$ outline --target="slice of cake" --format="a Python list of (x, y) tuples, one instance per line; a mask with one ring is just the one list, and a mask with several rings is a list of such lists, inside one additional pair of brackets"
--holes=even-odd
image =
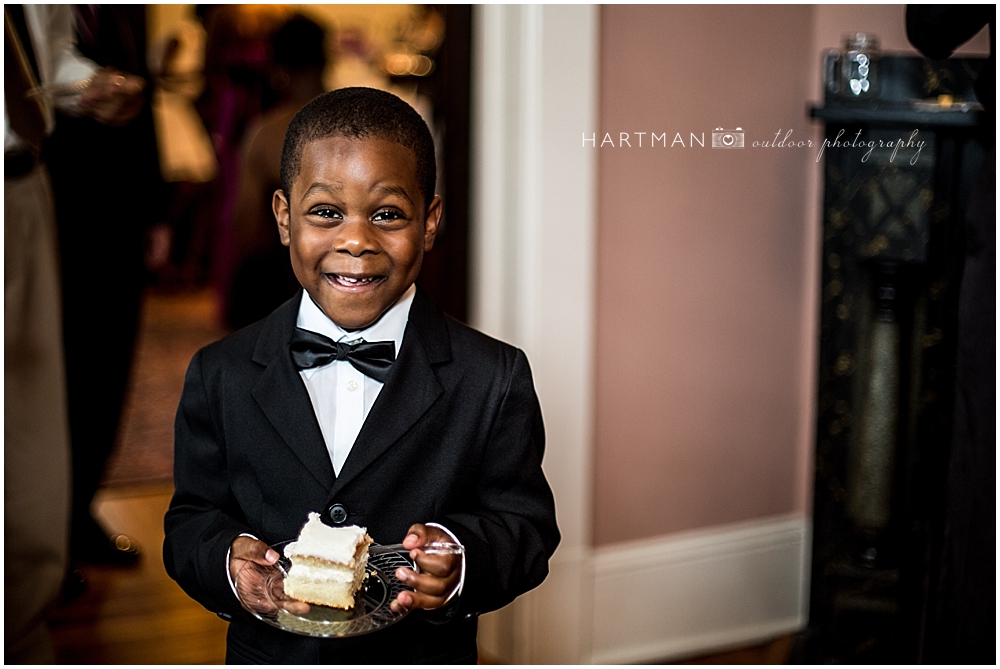
[(289, 543), (284, 550), (285, 555), (292, 563), (285, 580), (284, 589), (286, 595), (296, 600), (348, 610), (354, 606), (354, 597), (364, 581), (368, 557), (368, 548), (372, 541), (364, 528), (355, 526), (331, 527), (323, 524), (318, 513), (313, 512), (308, 514), (308, 519), (295, 542)]

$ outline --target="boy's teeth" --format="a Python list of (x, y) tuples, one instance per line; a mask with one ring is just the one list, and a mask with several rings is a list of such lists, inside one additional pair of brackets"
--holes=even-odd
[(368, 283), (373, 279), (369, 278), (357, 278), (342, 276), (338, 275), (337, 279), (345, 283), (356, 284), (354, 285)]

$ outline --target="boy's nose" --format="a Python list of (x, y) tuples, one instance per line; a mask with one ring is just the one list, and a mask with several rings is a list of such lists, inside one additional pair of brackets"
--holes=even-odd
[(380, 249), (373, 230), (367, 221), (349, 220), (337, 227), (339, 233), (335, 241), (335, 251), (348, 253), (354, 256), (359, 256), (365, 253), (377, 253)]

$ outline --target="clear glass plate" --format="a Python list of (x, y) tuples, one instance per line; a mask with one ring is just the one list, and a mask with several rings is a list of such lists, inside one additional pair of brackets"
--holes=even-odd
[(392, 552), (369, 556), (366, 579), (355, 598), (355, 606), (349, 610), (304, 603), (286, 598), (284, 591), (284, 579), (291, 562), (284, 556), (283, 549), (290, 540), (271, 546), (282, 556), (276, 565), (268, 567), (248, 562), (236, 576), (237, 592), (243, 607), (263, 622), (283, 630), (301, 635), (317, 637), (346, 637), (363, 635), (392, 625), (407, 615), (408, 611), (393, 611), (390, 605), (402, 590), (411, 590), (394, 577), (395, 570), (400, 567), (414, 568), (414, 564), (403, 554)]

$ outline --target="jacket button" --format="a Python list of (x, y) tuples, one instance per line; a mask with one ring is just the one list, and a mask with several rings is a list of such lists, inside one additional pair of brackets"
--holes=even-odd
[(348, 514), (346, 508), (342, 505), (338, 503), (331, 506), (329, 510), (329, 515), (332, 522), (336, 524), (342, 524), (347, 520)]

